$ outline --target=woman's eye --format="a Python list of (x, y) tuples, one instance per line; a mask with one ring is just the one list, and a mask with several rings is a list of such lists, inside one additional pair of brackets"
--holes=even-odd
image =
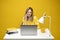
[(26, 12), (29, 13), (33, 13), (31, 12)]
[(28, 12), (31, 13), (33, 12)]

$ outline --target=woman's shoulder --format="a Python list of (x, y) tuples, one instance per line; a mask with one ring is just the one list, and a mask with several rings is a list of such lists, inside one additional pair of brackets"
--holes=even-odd
[(34, 19), (37, 19), (37, 16), (34, 16)]

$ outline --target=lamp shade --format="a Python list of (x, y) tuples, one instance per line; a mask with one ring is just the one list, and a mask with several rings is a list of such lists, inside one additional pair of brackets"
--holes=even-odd
[(43, 15), (40, 19), (39, 17), (39, 23), (40, 23), (44, 24), (44, 16)]

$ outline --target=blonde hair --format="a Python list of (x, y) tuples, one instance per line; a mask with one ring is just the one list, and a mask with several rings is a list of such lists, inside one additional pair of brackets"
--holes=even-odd
[[(30, 7), (29, 6), (26, 10), (25, 15), (27, 14), (28, 10), (31, 10), (31, 21), (33, 21), (33, 9)], [(27, 22), (29, 18), (27, 16)]]

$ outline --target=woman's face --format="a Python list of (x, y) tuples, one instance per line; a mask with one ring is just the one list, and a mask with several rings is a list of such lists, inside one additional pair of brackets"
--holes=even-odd
[(27, 16), (30, 17), (32, 13), (33, 12), (29, 9), (27, 12)]

